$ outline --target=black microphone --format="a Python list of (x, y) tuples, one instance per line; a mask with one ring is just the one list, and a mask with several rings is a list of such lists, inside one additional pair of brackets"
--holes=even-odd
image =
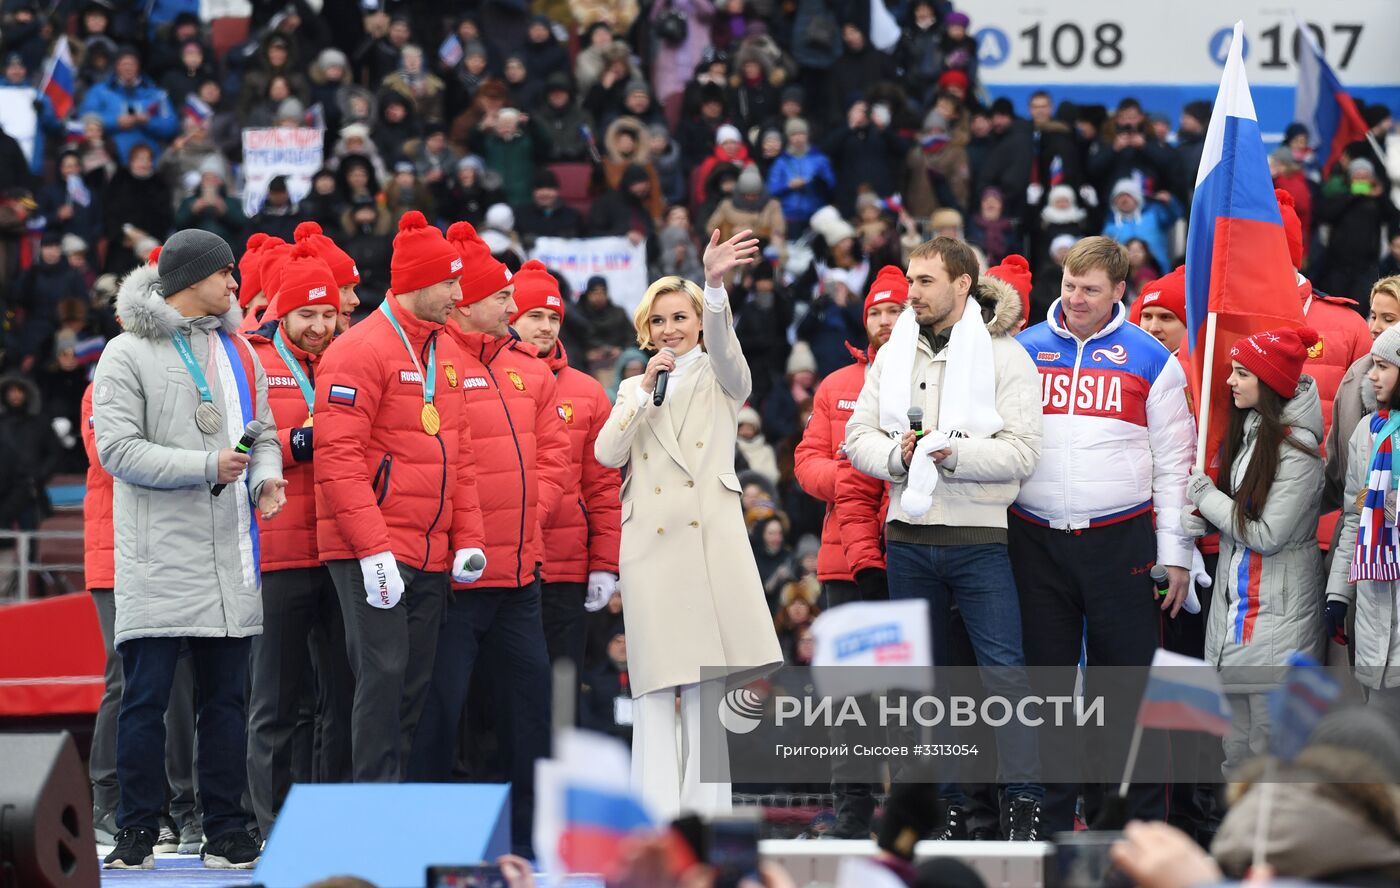
[(907, 416), (911, 430), (919, 437), (923, 435), (923, 410), (918, 405), (909, 407)]
[[(247, 454), (265, 428), (263, 423), (257, 420), (252, 420), (246, 425), (242, 436), (233, 449), (241, 454)], [(211, 492), (213, 496), (219, 496), (226, 486), (223, 482), (214, 485)]]
[[(670, 371), (666, 370), (660, 370), (657, 375), (653, 399), (654, 406), (661, 406), (664, 402)], [(675, 353), (674, 349), (667, 347), (663, 347), (660, 352), (667, 353), (674, 357)]]
[(1170, 586), (1168, 571), (1164, 565), (1157, 564), (1150, 570), (1149, 575), (1154, 584), (1156, 591), (1157, 597), (1164, 597), (1168, 594)]
[(486, 560), (483, 554), (479, 553), (473, 553), (468, 559), (466, 566), (470, 571), (480, 571), (484, 569), (486, 565)]

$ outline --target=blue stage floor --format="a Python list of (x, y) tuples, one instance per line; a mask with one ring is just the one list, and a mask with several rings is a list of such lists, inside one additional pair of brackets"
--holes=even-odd
[(102, 885), (124, 888), (182, 888), (186, 886), (198, 886), (202, 888), (221, 888), (225, 886), (241, 886), (251, 884), (254, 871), (217, 870), (205, 868), (201, 859), (196, 855), (157, 854), (156, 868), (152, 870), (102, 870)]

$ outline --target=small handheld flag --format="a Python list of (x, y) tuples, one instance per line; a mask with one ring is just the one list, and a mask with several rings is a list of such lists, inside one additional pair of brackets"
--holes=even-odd
[(1279, 759), (1289, 761), (1296, 757), (1307, 743), (1317, 725), (1326, 715), (1339, 696), (1340, 686), (1320, 664), (1306, 654), (1295, 652), (1288, 659), (1289, 670), (1285, 681), (1269, 694), (1269, 707), (1272, 726), (1269, 740), (1270, 752)]
[(50, 100), (56, 117), (60, 119), (66, 118), (74, 106), (75, 84), (75, 70), (69, 50), (67, 38), (61, 35), (56, 41), (47, 61), (42, 84), (40, 91)]

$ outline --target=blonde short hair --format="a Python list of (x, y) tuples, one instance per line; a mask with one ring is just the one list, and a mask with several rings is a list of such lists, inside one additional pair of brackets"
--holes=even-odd
[(1071, 274), (1078, 276), (1084, 275), (1096, 268), (1103, 269), (1112, 285), (1126, 282), (1130, 268), (1127, 250), (1124, 246), (1110, 238), (1102, 236), (1085, 237), (1077, 242), (1067, 255), (1064, 262), (1064, 269)]
[(1376, 281), (1371, 290), (1372, 296), (1377, 293), (1387, 295), (1394, 299), (1400, 304), (1400, 275), (1392, 275), (1380, 279)]
[(688, 296), (698, 318), (703, 312), (703, 292), (699, 286), (693, 282), (677, 276), (667, 276), (659, 279), (649, 286), (634, 313), (634, 323), (639, 347), (648, 350), (655, 348), (650, 337), (648, 320), (651, 314), (655, 300), (661, 296), (673, 293), (681, 293)]

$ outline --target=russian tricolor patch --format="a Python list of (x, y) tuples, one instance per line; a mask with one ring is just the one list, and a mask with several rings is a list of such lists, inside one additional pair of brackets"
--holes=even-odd
[(357, 391), (354, 387), (332, 384), (329, 389), (328, 400), (329, 404), (337, 404), (345, 406), (353, 406), (355, 402)]

